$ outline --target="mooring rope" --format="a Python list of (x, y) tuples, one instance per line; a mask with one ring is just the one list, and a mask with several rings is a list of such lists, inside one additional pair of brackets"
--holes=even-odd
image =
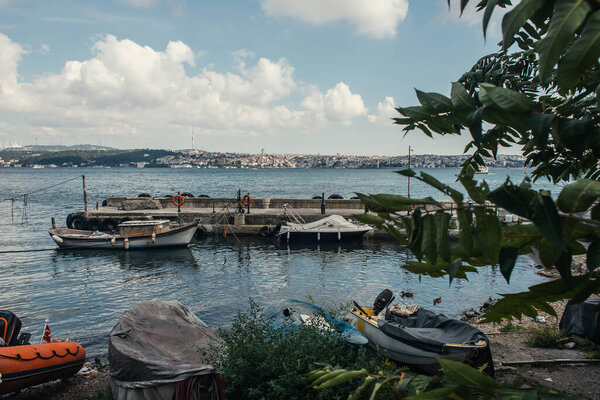
[(41, 192), (72, 181), (78, 179), (82, 178), (83, 175), (79, 175), (75, 177), (52, 185), (44, 188), (33, 191), (34, 192), (25, 193), (13, 196), (0, 200), (0, 202), (9, 201), (13, 201), (13, 202), (17, 199), (25, 196), (29, 196), (33, 194)]

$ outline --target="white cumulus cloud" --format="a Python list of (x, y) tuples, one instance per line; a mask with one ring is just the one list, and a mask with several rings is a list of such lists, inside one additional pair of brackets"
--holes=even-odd
[(260, 0), (262, 8), (267, 14), (276, 17), (291, 17), (307, 23), (318, 24), (323, 24), (335, 21), (346, 21), (355, 27), (360, 34), (376, 38), (382, 38), (395, 36), (398, 23), (402, 22), (408, 13), (408, 0), (282, 0)]
[[(93, 45), (89, 59), (66, 61), (60, 73), (44, 74), (30, 82), (22, 82), (18, 75), (18, 64), (26, 53), (22, 46), (0, 33), (0, 111), (22, 116), (26, 123), (18, 134), (29, 135), (46, 132), (66, 136), (77, 136), (81, 141), (87, 136), (109, 135), (123, 140), (123, 147), (146, 140), (156, 143), (171, 143), (179, 135), (188, 136), (190, 126), (194, 126), (197, 132), (208, 134), (251, 136), (257, 133), (274, 134), (284, 129), (301, 129), (318, 128), (331, 124), (349, 125), (356, 118), (364, 116), (367, 111), (359, 94), (352, 93), (348, 85), (342, 82), (323, 92), (319, 89), (296, 81), (294, 77), (294, 69), (285, 59), (273, 60), (260, 57), (239, 69), (238, 73), (216, 71), (206, 66), (196, 66), (195, 52), (183, 42), (169, 42), (164, 50), (156, 50), (129, 40), (107, 35)], [(311, 93), (298, 104), (297, 97), (307, 92)], [(186, 72), (186, 65), (197, 73)], [(251, 58), (248, 51), (243, 58)]]
[(391, 118), (398, 117), (398, 113), (395, 108), (394, 98), (387, 95), (383, 101), (378, 103), (376, 113), (367, 115), (368, 121), (375, 125), (380, 126), (390, 126), (393, 122)]

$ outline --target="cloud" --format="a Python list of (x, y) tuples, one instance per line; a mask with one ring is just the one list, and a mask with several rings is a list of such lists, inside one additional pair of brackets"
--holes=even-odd
[(398, 116), (398, 112), (396, 111), (393, 97), (386, 96), (384, 101), (378, 103), (377, 108), (377, 112), (374, 114), (369, 114), (366, 119), (371, 123), (378, 126), (391, 126), (393, 122), (391, 119)]
[[(107, 34), (92, 46), (90, 58), (80, 61), (74, 60), (66, 61), (60, 73), (44, 75), (30, 82), (21, 82), (18, 76), (18, 65), (25, 51), (22, 46), (0, 33), (0, 111), (22, 116), (25, 121), (20, 133), (31, 136), (33, 132), (59, 132), (66, 136), (76, 136), (81, 139), (85, 136), (111, 135), (129, 143), (151, 140), (155, 143), (171, 142), (179, 134), (187, 136), (191, 125), (202, 134), (249, 136), (259, 133), (275, 134), (283, 129), (301, 129), (318, 128), (333, 124), (350, 125), (355, 118), (364, 116), (367, 112), (360, 95), (352, 93), (348, 85), (341, 82), (323, 93), (318, 88), (297, 82), (294, 78), (294, 68), (284, 59), (274, 60), (259, 58), (235, 73), (222, 73), (205, 66), (196, 66), (195, 53), (188, 45), (180, 41), (168, 43), (165, 49), (161, 51)], [(236, 55), (251, 58), (250, 52), (246, 51)], [(299, 102), (292, 100), (307, 93), (307, 97)]]
[(346, 21), (356, 28), (360, 34), (376, 38), (383, 38), (395, 36), (398, 23), (402, 22), (408, 13), (408, 0), (371, 0), (367, 1), (361, 0), (260, 0), (263, 11), (276, 18), (287, 17), (295, 18), (303, 22), (319, 25), (337, 21)]
[(148, 8), (156, 5), (159, 1), (157, 0), (120, 0), (123, 2), (135, 7), (144, 8)]

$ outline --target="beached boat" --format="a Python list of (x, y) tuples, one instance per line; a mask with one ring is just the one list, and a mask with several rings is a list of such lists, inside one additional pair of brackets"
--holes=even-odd
[(479, 166), (475, 171), (474, 173), (477, 174), (488, 174), (489, 172), (489, 168), (486, 166)]
[(190, 243), (197, 228), (197, 223), (193, 223), (174, 228), (170, 227), (168, 220), (150, 220), (148, 221), (129, 221), (119, 224), (116, 231), (112, 233), (64, 228), (55, 228), (49, 229), (49, 234), (59, 247), (65, 248), (123, 249), (152, 248), (186, 246)]
[(313, 304), (298, 300), (292, 299), (277, 302), (265, 309), (265, 315), (270, 318), (275, 327), (287, 326), (296, 328), (305, 325), (312, 325), (329, 332), (337, 332), (350, 344), (354, 346), (360, 346), (368, 344), (368, 339), (360, 332), (343, 320), (332, 315), (324, 309)]
[(314, 222), (302, 224), (298, 223), (288, 223), (281, 225), (277, 234), (279, 238), (291, 242), (312, 242), (316, 243), (325, 242), (333, 242), (357, 240), (361, 238), (369, 232), (373, 232), (373, 228), (367, 225), (356, 224), (346, 219), (339, 215), (332, 215)]
[(392, 292), (386, 289), (377, 298), (373, 308), (362, 307), (355, 302), (349, 313), (349, 317), (352, 325), (369, 339), (369, 344), (374, 347), (387, 357), (403, 364), (416, 367), (427, 372), (435, 373), (440, 367), (435, 357), (461, 362), (477, 367), (486, 365), (484, 372), (493, 375), (494, 368), (488, 339), (480, 330), (462, 321), (448, 318), (417, 306), (409, 307), (398, 307), (402, 309), (397, 315), (387, 307), (393, 300)]
[(78, 372), (85, 362), (86, 353), (82, 346), (74, 342), (60, 341), (38, 344), (28, 344), (30, 334), (23, 334), (19, 337), (21, 323), (17, 316), (9, 311), (0, 311), (0, 337), (6, 346), (0, 346), (0, 371), (2, 375), (0, 385), (0, 395), (14, 392), (24, 388), (45, 382), (71, 376)]

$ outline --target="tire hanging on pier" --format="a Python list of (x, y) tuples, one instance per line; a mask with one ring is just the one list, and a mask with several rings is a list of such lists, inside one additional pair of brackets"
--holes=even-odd
[(88, 229), (94, 231), (101, 231), (103, 227), (102, 222), (102, 220), (98, 218), (92, 218), (88, 220)]
[(333, 194), (329, 196), (328, 199), (344, 199), (344, 197), (338, 194)]
[(88, 228), (88, 222), (87, 218), (83, 215), (82, 214), (78, 214), (73, 217), (71, 223), (72, 229), (85, 230)]
[(112, 232), (116, 230), (119, 221), (113, 218), (105, 218), (102, 222), (102, 230), (106, 232)]
[(141, 193), (136, 197), (146, 197), (150, 198), (153, 196), (147, 193)]
[(181, 196), (185, 197), (194, 198), (194, 195), (192, 193), (188, 192), (185, 192), (181, 193)]

